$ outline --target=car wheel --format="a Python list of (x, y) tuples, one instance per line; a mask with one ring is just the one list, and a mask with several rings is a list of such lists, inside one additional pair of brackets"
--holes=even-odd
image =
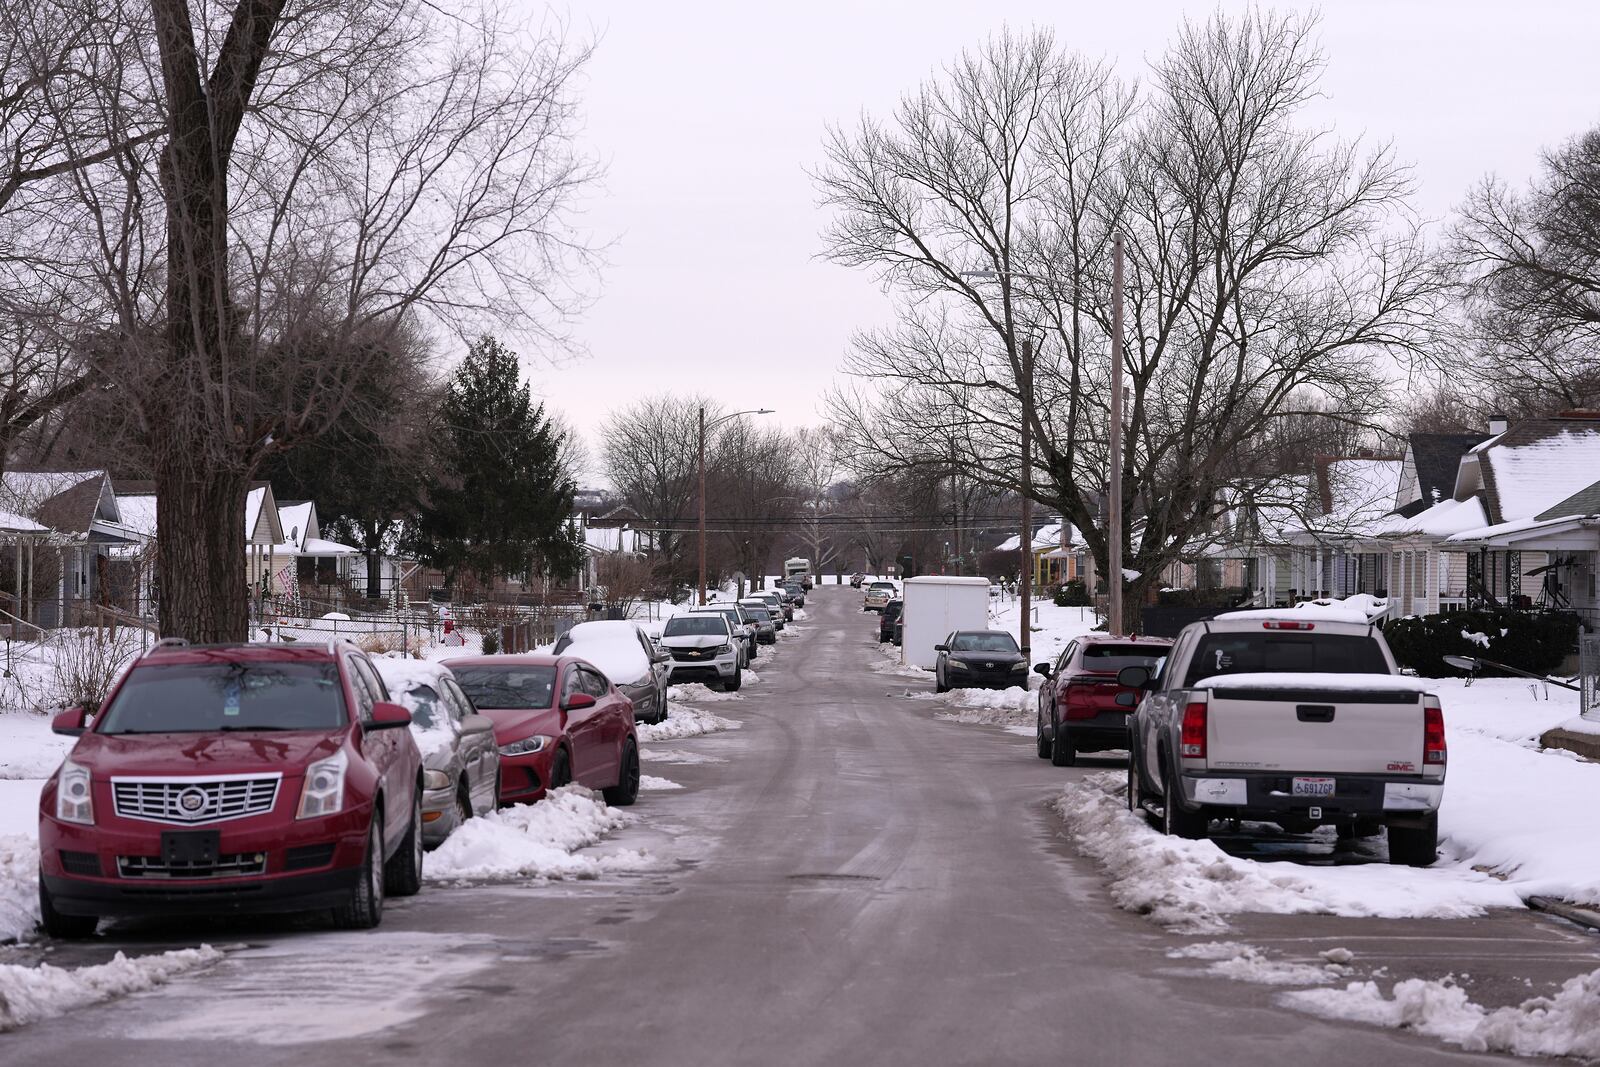
[(1077, 752), (1072, 738), (1069, 732), (1061, 727), (1059, 722), (1053, 720), (1052, 741), (1050, 756), (1053, 765), (1059, 767), (1069, 767), (1075, 765)]
[(470, 790), (467, 782), (464, 778), (459, 786), (455, 800), (455, 821), (454, 826), (459, 827), (472, 817)]
[(1191, 812), (1184, 809), (1177, 795), (1176, 775), (1167, 773), (1163, 785), (1163, 816), (1162, 829), (1167, 835), (1192, 840), (1204, 839), (1207, 835), (1209, 821), (1202, 812)]
[(571, 783), (570, 761), (566, 749), (559, 746), (552, 762), (552, 768), (547, 792), (561, 788)]
[(603, 789), (603, 795), (606, 803), (618, 807), (630, 806), (636, 801), (639, 791), (641, 775), (639, 755), (635, 742), (630, 738), (625, 744), (619, 768), (617, 785)]
[(39, 901), (42, 926), (47, 935), (54, 939), (63, 940), (78, 940), (92, 936), (97, 928), (98, 917), (61, 914), (55, 909), (52, 899), (41, 878), (39, 884)]
[(1428, 816), (1422, 826), (1403, 827), (1390, 825), (1387, 830), (1390, 863), (1416, 867), (1428, 867), (1438, 859), (1438, 832), (1437, 813)]
[(1051, 757), (1052, 747), (1051, 741), (1047, 739), (1043, 731), (1043, 716), (1036, 711), (1036, 745), (1038, 758), (1047, 759)]
[(421, 800), (419, 791), (413, 803), (410, 824), (398, 850), (387, 862), (384, 869), (384, 890), (386, 894), (398, 897), (415, 895), (421, 889), (424, 846), (423, 845)]
[(381, 832), (381, 813), (375, 813), (369, 831), (365, 861), (347, 902), (333, 910), (333, 924), (342, 929), (368, 929), (377, 927), (381, 923), (383, 907), (384, 873)]
[(742, 682), (742, 672), (737, 668), (733, 675), (722, 682), (722, 688), (724, 692), (736, 692), (741, 688)]

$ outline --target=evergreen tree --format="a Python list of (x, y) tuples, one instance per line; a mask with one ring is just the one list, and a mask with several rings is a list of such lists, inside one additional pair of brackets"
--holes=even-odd
[(476, 342), (450, 378), (437, 433), (437, 469), (428, 476), (422, 505), (407, 544), (425, 561), (444, 572), (449, 585), (463, 572), (485, 580), (528, 572), (565, 577), (577, 571), (582, 559), (582, 545), (568, 523), (576, 486), (564, 472), (561, 433), (553, 427), (520, 378), (517, 356), (488, 335)]

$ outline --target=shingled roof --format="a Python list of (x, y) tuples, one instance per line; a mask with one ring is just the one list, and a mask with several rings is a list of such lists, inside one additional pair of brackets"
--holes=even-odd
[(1600, 416), (1575, 413), (1552, 418), (1523, 420), (1501, 434), (1474, 447), (1471, 452), (1478, 460), (1489, 522), (1500, 523), (1539, 515), (1589, 486), (1600, 463)]

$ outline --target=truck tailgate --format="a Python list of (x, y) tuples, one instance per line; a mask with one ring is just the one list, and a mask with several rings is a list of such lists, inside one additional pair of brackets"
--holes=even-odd
[(1215, 687), (1209, 689), (1206, 762), (1216, 768), (1343, 773), (1419, 773), (1423, 762), (1424, 722), (1422, 694), (1395, 690), (1248, 688)]

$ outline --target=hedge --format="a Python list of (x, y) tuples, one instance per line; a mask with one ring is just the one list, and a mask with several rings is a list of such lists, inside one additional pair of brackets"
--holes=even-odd
[[(1549, 674), (1559, 669), (1576, 644), (1580, 621), (1575, 614), (1547, 612), (1536, 613), (1502, 610), (1459, 610), (1437, 615), (1412, 616), (1390, 621), (1382, 629), (1399, 665), (1415, 669), (1421, 676), (1445, 678), (1463, 676), (1463, 672), (1442, 662), (1445, 655), (1482, 656), (1537, 674)], [(1479, 635), (1487, 639), (1487, 647), (1475, 637)]]
[(1085, 587), (1085, 583), (1081, 580), (1074, 579), (1057, 585), (1053, 593), (1053, 601), (1058, 606), (1089, 606), (1091, 602)]

